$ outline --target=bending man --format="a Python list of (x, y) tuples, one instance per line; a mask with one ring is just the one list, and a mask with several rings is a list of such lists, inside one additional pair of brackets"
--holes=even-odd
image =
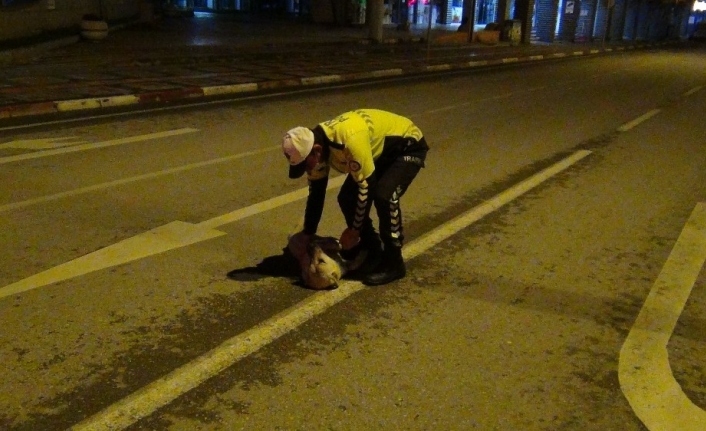
[[(289, 178), (298, 178), (307, 173), (309, 188), (304, 220), (303, 237), (309, 238), (316, 233), (322, 215), (330, 169), (349, 174), (345, 180), (338, 195), (338, 202), (347, 224), (340, 239), (344, 253), (360, 247), (368, 250), (368, 258), (360, 272), (366, 285), (381, 285), (402, 278), (407, 274), (401, 251), (404, 239), (400, 199), (425, 163), (428, 146), (421, 131), (411, 120), (393, 113), (374, 109), (359, 109), (342, 114), (311, 129), (297, 126), (286, 133), (283, 140), (282, 149), (290, 164)], [(379, 221), (379, 237), (372, 225), (370, 210), (374, 203)]]

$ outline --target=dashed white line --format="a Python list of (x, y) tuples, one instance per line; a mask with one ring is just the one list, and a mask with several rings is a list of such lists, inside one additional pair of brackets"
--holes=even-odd
[(621, 132), (625, 132), (632, 129), (638, 125), (654, 116), (660, 112), (660, 109), (654, 109), (633, 120), (619, 127), (618, 127), (617, 131)]
[(121, 179), (97, 184), (67, 191), (3, 205), (0, 205), (0, 213), (27, 207), (37, 204), (80, 195), (134, 182), (151, 179), (163, 176), (186, 171), (219, 163), (223, 163), (280, 149), (280, 146), (273, 146), (265, 148), (251, 151), (225, 157), (198, 162), (185, 165)]

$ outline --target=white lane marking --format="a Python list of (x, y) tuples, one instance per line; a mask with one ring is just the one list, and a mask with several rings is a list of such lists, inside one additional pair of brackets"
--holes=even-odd
[(618, 127), (617, 131), (621, 132), (625, 132), (633, 128), (654, 116), (660, 112), (660, 109), (654, 109), (633, 120), (619, 127)]
[(483, 98), (476, 100), (450, 105), (445, 106), (433, 109), (428, 109), (422, 113), (416, 114), (411, 114), (410, 117), (423, 117), (428, 114), (435, 114), (448, 111), (457, 109), (463, 107), (481, 104), (481, 103), (492, 100), (499, 100), (509, 98), (516, 94), (514, 93), (507, 93), (494, 96)]
[[(357, 292), (365, 288), (361, 282), (344, 282), (336, 290), (315, 293), (305, 300), (246, 331), (230, 339), (203, 355), (144, 387), (93, 416), (70, 428), (75, 431), (121, 430), (146, 417), (207, 380), (215, 376), (238, 361), (248, 356)], [(590, 154), (590, 151), (579, 151), (507, 190), (488, 201), (432, 231), (419, 239), (412, 242), (403, 249), (404, 259), (412, 259), (491, 212), (516, 198)]]
[(702, 86), (698, 86), (689, 90), (683, 94), (683, 97), (688, 97), (694, 94), (699, 91), (704, 87)]
[(29, 277), (0, 289), (0, 298), (5, 297), (43, 286), (128, 262), (173, 249), (227, 234), (216, 230), (207, 230), (189, 223), (176, 221), (127, 239), (94, 252)]
[(50, 156), (107, 147), (124, 144), (156, 139), (180, 135), (197, 132), (199, 129), (189, 128), (184, 128), (173, 130), (129, 137), (111, 140), (97, 143), (85, 144), (69, 147), (12, 156), (0, 158), (0, 164), (10, 163), (13, 162)]
[(619, 364), (619, 379), (621, 387), (633, 410), (649, 430), (703, 431), (706, 426), (706, 412), (695, 405), (684, 393), (672, 373), (669, 362), (667, 345), (678, 320), (689, 297), (694, 284), (706, 260), (706, 203), (699, 203), (692, 212), (664, 266), (653, 286), (620, 351)]
[(420, 237), (412, 243), (405, 247), (406, 257), (411, 258), (418, 255), (451, 236), (488, 214), (518, 197), (555, 175), (571, 166), (590, 154), (589, 150), (581, 150), (553, 165), (543, 170), (524, 181), (513, 186), (492, 198), (444, 224), (433, 231)]
[(72, 136), (70, 137), (48, 138), (44, 138), (24, 140), (16, 140), (0, 144), (0, 149), (10, 148), (13, 149), (20, 149), (39, 150), (52, 149), (87, 143), (83, 140), (75, 141), (76, 137)]
[(242, 153), (234, 155), (185, 165), (177, 167), (135, 176), (93, 185), (67, 191), (3, 205), (0, 205), (0, 213), (7, 211), (18, 209), (41, 203), (79, 195), (108, 188), (143, 180), (155, 178), (162, 176), (186, 171), (215, 164), (227, 162), (280, 149), (280, 145)]
[[(0, 298), (6, 297), (114, 266), (126, 263), (217, 237), (226, 234), (214, 228), (305, 198), (308, 193), (308, 188), (304, 188), (196, 224), (177, 221), (159, 227), (116, 243), (0, 288)], [(328, 189), (340, 187), (346, 177), (342, 175), (329, 180)]]
[[(198, 226), (205, 229), (213, 229), (229, 223), (235, 222), (243, 219), (296, 201), (300, 199), (305, 199), (308, 195), (308, 186), (283, 195), (272, 198), (266, 201), (248, 206), (220, 216), (215, 217), (197, 224)], [(329, 190), (341, 187), (347, 175), (340, 175), (329, 180), (327, 188)]]

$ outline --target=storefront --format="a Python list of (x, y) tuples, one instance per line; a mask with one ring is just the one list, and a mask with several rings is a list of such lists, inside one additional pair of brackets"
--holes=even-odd
[(688, 19), (688, 22), (686, 30), (688, 37), (700, 39), (704, 39), (706, 35), (703, 35), (704, 31), (699, 24), (706, 21), (706, 0), (702, 1), (695, 1)]

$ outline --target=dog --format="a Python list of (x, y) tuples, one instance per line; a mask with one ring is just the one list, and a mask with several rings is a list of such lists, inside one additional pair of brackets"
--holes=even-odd
[(314, 236), (310, 241), (306, 241), (302, 233), (289, 236), (287, 250), (297, 259), (301, 269), (301, 279), (306, 287), (316, 290), (335, 289), (345, 275), (358, 269), (363, 263), (367, 255), (366, 250), (360, 250), (353, 258), (345, 259), (341, 255), (342, 250), (339, 241), (333, 237)]

